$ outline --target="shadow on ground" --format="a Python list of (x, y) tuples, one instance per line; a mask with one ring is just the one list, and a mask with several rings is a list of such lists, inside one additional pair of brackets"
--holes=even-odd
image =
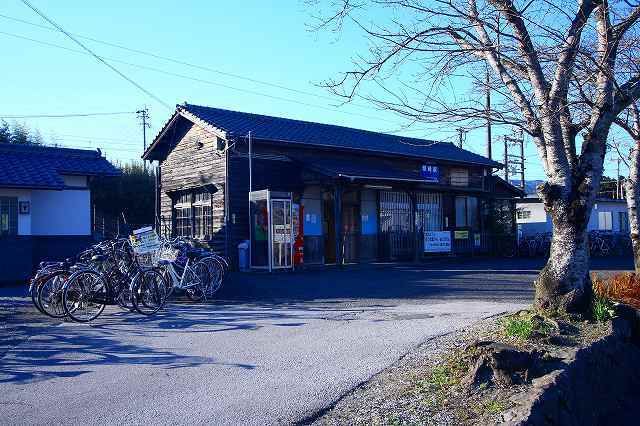
[[(499, 261), (491, 259), (452, 259), (420, 264), (372, 265), (356, 265), (343, 268), (329, 267), (317, 270), (270, 274), (253, 273), (247, 274), (231, 273), (216, 300), (200, 304), (176, 301), (154, 317), (144, 317), (111, 307), (91, 325), (55, 322), (36, 314), (23, 295), (24, 289), (0, 289), (0, 322), (5, 321), (0, 333), (0, 382), (24, 383), (86, 374), (99, 365), (151, 365), (166, 369), (191, 368), (206, 364), (222, 365), (243, 369), (255, 369), (255, 365), (222, 363), (215, 358), (181, 355), (179, 344), (174, 348), (161, 348), (122, 342), (143, 341), (135, 337), (158, 337), (160, 341), (173, 341), (165, 338), (182, 333), (218, 333), (251, 332), (267, 324), (271, 326), (292, 328), (304, 326), (310, 318), (341, 321), (365, 318), (371, 321), (385, 320), (373, 313), (404, 303), (420, 304), (456, 301), (484, 301), (529, 303), (533, 297), (532, 282), (543, 263), (542, 259), (512, 259)], [(600, 264), (596, 258), (594, 266), (601, 269), (627, 269), (632, 262), (624, 260)]]

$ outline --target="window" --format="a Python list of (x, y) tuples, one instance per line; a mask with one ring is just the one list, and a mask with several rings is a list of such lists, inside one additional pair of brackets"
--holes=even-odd
[(604, 211), (606, 212), (598, 212), (598, 229), (602, 231), (611, 231), (612, 229), (612, 212), (608, 211)]
[(531, 212), (530, 210), (518, 209), (517, 212), (517, 219), (530, 219), (531, 217)]
[(455, 198), (455, 212), (456, 218), (455, 227), (467, 227), (478, 228), (478, 201), (476, 197), (459, 196)]
[(15, 197), (0, 197), (0, 236), (15, 236), (18, 232), (18, 228), (17, 224), (18, 220), (18, 199)]
[(182, 236), (193, 237), (203, 239), (210, 239), (213, 233), (213, 219), (212, 198), (210, 193), (205, 190), (198, 190), (194, 192), (183, 193), (179, 196), (174, 205), (175, 229), (175, 236)]
[(212, 205), (211, 194), (206, 191), (199, 191), (194, 194), (194, 201), (193, 205), (194, 213), (194, 237), (204, 239), (210, 239), (212, 232)]
[(177, 201), (174, 205), (175, 217), (175, 234), (178, 236), (192, 236), (191, 215), (191, 203), (192, 193), (186, 193), (181, 195), (180, 195)]
[(624, 233), (628, 233), (629, 231), (628, 213), (626, 212), (618, 212), (619, 228), (619, 232)]
[(469, 186), (469, 173), (468, 169), (464, 169), (452, 168), (450, 171), (450, 185), (455, 186), (462, 186), (466, 187)]

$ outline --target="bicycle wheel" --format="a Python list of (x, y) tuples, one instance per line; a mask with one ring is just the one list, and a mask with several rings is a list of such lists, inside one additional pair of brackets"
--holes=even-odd
[(48, 275), (42, 280), (38, 290), (38, 303), (42, 310), (42, 312), (51, 317), (56, 318), (62, 318), (66, 316), (66, 313), (62, 302), (64, 285), (70, 276), (70, 272), (63, 270), (56, 271)]
[(38, 299), (39, 299), (38, 294), (39, 296), (39, 290), (43, 283), (46, 278), (49, 274), (44, 274), (36, 278), (33, 278), (31, 282), (30, 281), (29, 291), (32, 302), (39, 312), (46, 314), (46, 313), (41, 306)]
[(210, 279), (209, 269), (205, 263), (198, 261), (185, 270), (185, 276), (184, 281), (186, 285), (185, 293), (190, 300), (195, 301), (201, 301), (206, 298), (206, 289), (209, 283)]
[(212, 257), (208, 257), (200, 260), (207, 265), (209, 272), (210, 281), (206, 287), (206, 297), (213, 297), (215, 293), (219, 291), (222, 286), (224, 277), (224, 268), (220, 262), (216, 258)]
[(75, 273), (68, 279), (64, 286), (63, 295), (63, 304), (65, 312), (72, 320), (79, 322), (88, 322), (94, 320), (103, 312), (107, 302), (107, 285), (103, 278), (97, 272), (90, 270), (84, 270)]
[(135, 310), (144, 315), (153, 315), (164, 306), (167, 296), (167, 285), (162, 274), (157, 269), (146, 269), (137, 274), (132, 283), (132, 300)]

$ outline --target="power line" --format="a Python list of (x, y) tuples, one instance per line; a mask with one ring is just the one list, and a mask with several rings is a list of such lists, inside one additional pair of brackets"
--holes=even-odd
[(124, 115), (127, 114), (135, 114), (135, 111), (127, 111), (125, 112), (107, 112), (85, 113), (56, 114), (46, 114), (24, 115), (6, 115), (0, 114), (0, 118), (5, 119), (21, 119), (44, 118), (58, 118), (79, 117), (102, 116)]
[[(293, 103), (304, 106), (326, 110), (328, 111), (366, 118), (378, 121), (391, 123), (397, 125), (395, 121), (363, 114), (348, 111), (340, 110), (334, 107), (321, 106), (305, 102), (268, 94), (248, 89), (240, 88), (204, 79), (188, 76), (183, 74), (175, 73), (152, 67), (121, 60), (105, 56), (104, 58), (111, 61), (146, 70), (171, 76), (220, 87), (236, 91), (264, 97), (276, 100)], [(50, 47), (61, 49), (76, 53), (87, 54), (81, 51), (56, 44), (8, 32), (0, 31), (0, 34), (36, 43)]]
[[(132, 48), (122, 45), (71, 32), (76, 37), (134, 53), (146, 56), (205, 71), (221, 75), (255, 83), (307, 96), (314, 97), (332, 102), (336, 102), (335, 98), (285, 86), (281, 84), (253, 78), (189, 62), (138, 49)], [(52, 31), (56, 29), (47, 26), (27, 21), (22, 19), (0, 14), (1, 18)], [(364, 109), (373, 110), (373, 108), (351, 102), (348, 105)]]
[(107, 62), (100, 56), (95, 53), (81, 42), (65, 30), (59, 25), (34, 6), (27, 0), (21, 0), (23, 4), (24, 4), (70, 39), (100, 62), (116, 73), (150, 97), (162, 105), (170, 109), (171, 109), (171, 106), (163, 101), (129, 77)]

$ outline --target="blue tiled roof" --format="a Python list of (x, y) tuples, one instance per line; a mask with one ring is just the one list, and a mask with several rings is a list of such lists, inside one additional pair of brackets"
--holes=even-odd
[(62, 175), (107, 176), (116, 176), (121, 173), (97, 151), (30, 145), (0, 144), (0, 187), (51, 189), (61, 189), (65, 187)]
[[(469, 151), (460, 148), (450, 143), (399, 136), (334, 125), (324, 124), (263, 115), (228, 110), (184, 103), (176, 108), (193, 115), (199, 119), (236, 137), (246, 136), (250, 130), (255, 139), (304, 145), (364, 151), (411, 157), (435, 159), (497, 167), (501, 167), (501, 164)], [(153, 144), (145, 155), (150, 155), (156, 144)]]

